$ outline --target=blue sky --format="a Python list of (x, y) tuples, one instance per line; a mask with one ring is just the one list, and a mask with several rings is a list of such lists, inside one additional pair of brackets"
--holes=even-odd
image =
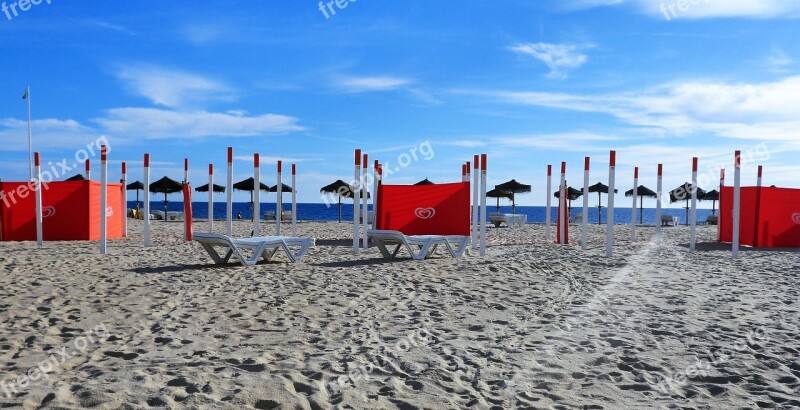
[(396, 165), (401, 155), (427, 141), (436, 154), (430, 161), (422, 158), (390, 175), (391, 183), (411, 183), (427, 177), (438, 183), (459, 180), (460, 164), (476, 153), (489, 153), (491, 185), (513, 178), (533, 185), (533, 193), (517, 197), (522, 205), (544, 204), (546, 165), (567, 161), (570, 185), (581, 186), (583, 157), (592, 156), (592, 182), (607, 181), (608, 150), (618, 150), (617, 187), (631, 189), (634, 165), (641, 167), (641, 183), (655, 189), (656, 163), (665, 164), (665, 190), (691, 179), (691, 156), (700, 156), (701, 188), (715, 189), (720, 166), (731, 168), (735, 148), (753, 154), (743, 167), (743, 183), (754, 184), (756, 164), (765, 165), (765, 184), (797, 187), (800, 117), (800, 76), (798, 72), (800, 2), (779, 0), (689, 0), (463, 1), (455, 2), (359, 0), (341, 8), (304, 0), (255, 2), (206, 1), (192, 2), (41, 2), (22, 11), (16, 1), (7, 14), (0, 12), (0, 179), (27, 179), (26, 109), (21, 96), (27, 84), (31, 86), (34, 149), (47, 161), (73, 160), (75, 152), (105, 135), (111, 143), (111, 177), (119, 178), (119, 160), (129, 162), (129, 179), (141, 179), (142, 154), (152, 153), (154, 177), (182, 178), (183, 157), (191, 160), (193, 185), (206, 183), (208, 163), (216, 164), (218, 182), (224, 180), (225, 147), (235, 146), (235, 179), (252, 176), (252, 153), (259, 152), (264, 160), (262, 175), (273, 184), (276, 158), (298, 163), (299, 200), (320, 203), (319, 188), (335, 180), (352, 178), (352, 150), (362, 148), (374, 158)]

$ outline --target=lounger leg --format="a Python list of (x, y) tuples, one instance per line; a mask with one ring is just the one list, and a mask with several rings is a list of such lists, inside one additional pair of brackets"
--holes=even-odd
[(202, 246), (213, 260), (215, 264), (222, 264), (227, 263), (227, 259), (229, 258), (230, 252), (229, 250), (228, 254), (224, 260), (212, 245), (206, 243), (202, 243)]
[(311, 242), (310, 241), (306, 241), (300, 248), (297, 253), (296, 253), (292, 255), (293, 262), (295, 262), (301, 260), (304, 256), (309, 248), (311, 244)]
[(381, 253), (385, 259), (393, 259), (396, 254), (397, 250), (396, 249), (394, 254), (390, 253), (386, 246), (386, 245), (382, 240), (378, 240), (376, 239), (375, 241), (376, 245)]
[(407, 250), (411, 255), (413, 259), (418, 260), (423, 260), (428, 256), (428, 253), (431, 247), (431, 241), (426, 241), (423, 245), (419, 246), (419, 253), (414, 252), (411, 246), (407, 246)]
[(261, 255), (262, 256), (264, 260), (269, 261), (273, 258), (276, 253), (277, 253), (278, 249), (277, 247), (273, 248), (265, 248)]

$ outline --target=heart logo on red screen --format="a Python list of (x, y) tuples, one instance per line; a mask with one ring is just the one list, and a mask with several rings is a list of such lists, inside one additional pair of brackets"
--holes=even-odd
[(433, 208), (416, 208), (415, 211), (415, 215), (420, 219), (430, 219), (434, 217), (437, 211)]
[(800, 213), (794, 213), (792, 216), (792, 220), (797, 224), (800, 225)]
[(42, 217), (45, 218), (51, 217), (55, 215), (56, 213), (56, 208), (52, 206), (47, 206), (42, 208)]

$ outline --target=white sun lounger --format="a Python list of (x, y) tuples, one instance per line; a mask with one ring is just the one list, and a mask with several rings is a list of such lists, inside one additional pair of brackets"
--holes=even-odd
[[(255, 265), (262, 257), (268, 262), (279, 250), (283, 250), (291, 262), (296, 262), (302, 259), (310, 246), (315, 245), (315, 240), (311, 238), (303, 238), (276, 236), (241, 238), (231, 238), (222, 234), (208, 233), (193, 233), (193, 240), (199, 242), (208, 253), (216, 264), (226, 264), (233, 256), (244, 265), (249, 266)], [(218, 253), (215, 247), (222, 247), (226, 249), (224, 258)], [(241, 252), (246, 249), (253, 252), (249, 259)], [(292, 253), (289, 247), (300, 247), (296, 253)]]
[(662, 215), (661, 218), (661, 225), (664, 226), (677, 226), (679, 223), (679, 218), (676, 216), (666, 215)]
[(521, 214), (507, 214), (492, 212), (494, 213), (489, 213), (489, 221), (499, 228), (501, 224), (504, 223), (510, 227), (519, 226), (524, 226), (527, 221), (527, 215)]
[[(444, 235), (405, 235), (399, 231), (385, 230), (368, 230), (368, 236), (374, 240), (379, 250), (386, 259), (395, 259), (399, 251), (404, 246), (414, 260), (423, 260), (428, 257), (432, 256), (439, 245), (443, 245), (454, 259), (462, 256), (467, 247), (470, 242), (470, 236)], [(390, 252), (388, 246), (395, 245), (394, 251)]]

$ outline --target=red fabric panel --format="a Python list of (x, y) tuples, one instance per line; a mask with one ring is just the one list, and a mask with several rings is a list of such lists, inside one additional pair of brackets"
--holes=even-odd
[[(800, 189), (761, 187), (742, 187), (741, 192), (740, 241), (741, 245), (770, 248), (781, 247), (800, 247)], [(721, 242), (731, 243), (733, 235), (733, 187), (723, 187), (721, 192), (720, 209), (721, 232), (720, 237)]]
[(407, 235), (470, 235), (470, 185), (467, 181), (461, 183), (410, 186), (400, 185), (380, 185), (378, 189), (378, 203), (376, 215), (376, 224), (378, 230), (395, 230)]
[[(99, 240), (99, 183), (92, 181), (61, 181), (48, 183), (47, 188), (42, 191), (43, 221), (43, 235), (45, 241), (62, 240)], [(35, 198), (32, 191), (24, 198), (19, 197), (20, 186), (28, 183), (0, 183), (5, 199), (2, 205), (2, 241), (31, 241), (36, 239), (35, 222)], [(114, 214), (125, 211), (121, 184), (108, 184), (108, 204)], [(122, 238), (122, 218), (110, 218), (108, 220), (108, 238)]]
[(193, 241), (192, 211), (192, 192), (191, 185), (187, 183), (183, 183), (183, 188), (184, 212), (185, 236), (186, 241)]
[[(556, 238), (555, 243), (560, 244), (560, 226), (562, 222), (560, 209), (561, 201), (559, 201), (559, 206), (557, 209), (557, 217), (556, 234)], [(569, 245), (569, 221), (570, 217), (569, 215), (570, 211), (568, 205), (565, 212), (566, 216), (566, 221), (564, 229), (565, 231), (565, 239), (564, 243)]]
[(110, 209), (107, 215), (107, 238), (114, 239), (123, 238), (125, 217), (127, 217), (127, 205), (124, 199), (124, 192), (121, 184), (117, 183), (109, 183), (107, 187), (107, 205)]

